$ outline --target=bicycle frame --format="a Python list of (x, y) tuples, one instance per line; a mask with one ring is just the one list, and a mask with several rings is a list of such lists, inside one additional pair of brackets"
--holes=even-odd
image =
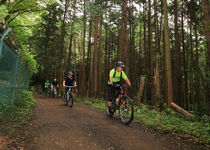
[(126, 86), (116, 85), (118, 86), (114, 86), (120, 88), (120, 90), (118, 94), (117, 93), (117, 97), (115, 97), (115, 104), (116, 102), (116, 98), (118, 98), (118, 103), (117, 104), (119, 105), (121, 101), (121, 98), (124, 94), (125, 96), (125, 88), (128, 86)]
[(68, 94), (68, 96), (70, 96), (70, 92), (71, 93), (73, 88), (77, 88), (74, 86), (65, 86), (65, 88), (69, 88), (66, 94)]
[[(120, 92), (119, 92), (117, 97), (118, 99), (118, 105), (119, 105), (121, 101), (121, 97), (125, 94), (124, 89), (123, 87), (120, 87)], [(116, 101), (116, 98), (115, 99)]]

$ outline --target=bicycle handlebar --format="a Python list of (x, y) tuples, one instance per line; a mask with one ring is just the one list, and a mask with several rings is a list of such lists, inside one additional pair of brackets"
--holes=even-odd
[(117, 84), (113, 85), (113, 87), (120, 88), (126, 88), (126, 87), (130, 88), (132, 87), (128, 85), (124, 85)]
[(65, 86), (65, 88), (76, 88), (78, 86)]

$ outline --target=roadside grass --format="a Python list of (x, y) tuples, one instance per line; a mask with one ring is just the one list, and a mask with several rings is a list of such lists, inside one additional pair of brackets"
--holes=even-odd
[(9, 137), (17, 135), (17, 129), (19, 128), (31, 118), (32, 113), (32, 109), (35, 104), (35, 101), (32, 95), (32, 92), (31, 92), (24, 90), (18, 90), (14, 100), (14, 104), (12, 105), (3, 104), (2, 108), (0, 110), (0, 131), (4, 136), (8, 136)]
[(74, 101), (85, 103), (83, 104), (94, 106), (96, 108), (100, 109), (104, 109), (105, 107), (105, 101), (98, 99), (91, 98), (85, 97), (79, 97), (74, 99), (76, 100)]
[(166, 132), (174, 133), (183, 137), (190, 138), (194, 138), (195, 141), (204, 143), (208, 145), (210, 144), (210, 117), (205, 115), (201, 117), (196, 116), (192, 118), (186, 118), (179, 113), (169, 108), (167, 108), (163, 111), (160, 112), (154, 109), (150, 109), (145, 105), (141, 104), (141, 106), (137, 108), (136, 106), (135, 111), (135, 117), (138, 121), (142, 122), (145, 126), (150, 127)]
[[(172, 133), (179, 136), (192, 139), (197, 142), (200, 142), (206, 144), (209, 148), (210, 142), (210, 117), (205, 115), (201, 117), (196, 116), (192, 118), (188, 119), (183, 116), (179, 113), (169, 108), (166, 108), (162, 111), (161, 112), (157, 110), (153, 109), (149, 109), (147, 105), (141, 104), (141, 106), (139, 107), (135, 107), (134, 117), (136, 122), (140, 122), (144, 124), (145, 126), (153, 128), (167, 133), (168, 132)], [(106, 101), (92, 98), (81, 97), (83, 98), (76, 98), (76, 100), (75, 101), (84, 103), (85, 104), (93, 106), (100, 109), (105, 109), (105, 102)]]

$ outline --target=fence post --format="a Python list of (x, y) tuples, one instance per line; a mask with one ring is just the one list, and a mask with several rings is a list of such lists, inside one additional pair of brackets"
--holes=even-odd
[(0, 59), (1, 61), (1, 57), (3, 45), (3, 41), (1, 39), (0, 42)]
[(17, 75), (18, 70), (19, 58), (20, 55), (18, 53), (16, 63), (16, 67), (15, 74), (14, 83), (13, 87), (14, 87), (13, 91), (12, 100), (12, 106), (13, 104), (14, 98), (16, 89), (16, 85)]
[(7, 34), (11, 31), (11, 28), (9, 27), (2, 36), (0, 40), (0, 59), (2, 54), (3, 40)]

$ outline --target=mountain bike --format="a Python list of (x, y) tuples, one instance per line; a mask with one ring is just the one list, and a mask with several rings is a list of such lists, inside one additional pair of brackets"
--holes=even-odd
[(74, 86), (66, 86), (64, 87), (69, 89), (68, 90), (66, 94), (64, 94), (64, 102), (66, 106), (72, 107), (73, 105), (73, 100), (74, 102), (72, 94), (73, 88), (77, 88)]
[(108, 106), (108, 102), (106, 99), (106, 114), (111, 118), (112, 118), (116, 110), (118, 110), (120, 119), (122, 124), (129, 125), (132, 121), (134, 116), (134, 112), (133, 101), (132, 99), (125, 95), (125, 90), (126, 86), (116, 85), (113, 87), (121, 89), (120, 90), (120, 91), (117, 95), (112, 101), (112, 103), (111, 107)]
[(57, 91), (56, 86), (52, 86), (50, 95), (53, 97), (57, 97)]

